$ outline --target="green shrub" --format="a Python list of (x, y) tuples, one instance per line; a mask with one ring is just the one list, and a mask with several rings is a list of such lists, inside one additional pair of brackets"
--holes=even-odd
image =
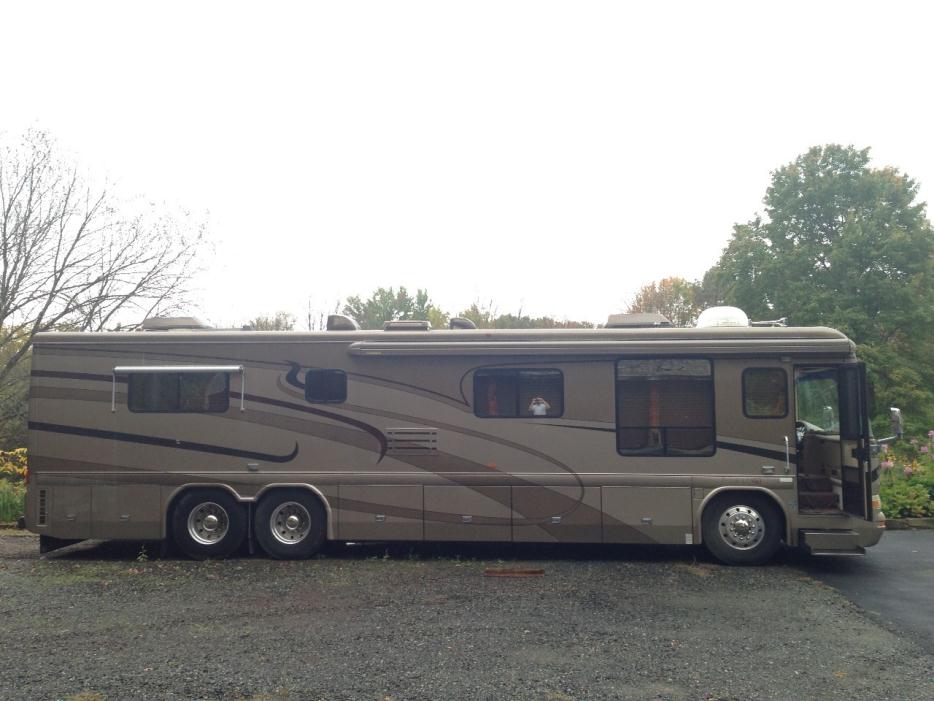
[(881, 485), (880, 492), (884, 512), (888, 518), (905, 518), (934, 516), (934, 506), (932, 506), (931, 496), (923, 485), (913, 484), (906, 480), (892, 480), (885, 482)]
[(12, 522), (24, 515), (25, 511), (26, 487), (22, 482), (12, 482), (0, 477), (0, 522)]

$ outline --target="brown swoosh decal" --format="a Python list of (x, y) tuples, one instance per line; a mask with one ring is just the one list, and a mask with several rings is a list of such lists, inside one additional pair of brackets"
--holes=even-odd
[[(272, 398), (264, 397), (258, 395), (246, 394), (245, 399), (249, 401), (292, 410), (323, 417), (358, 428), (372, 435), (378, 442), (380, 447), (378, 464), (385, 456), (388, 445), (386, 437), (380, 430), (369, 424), (334, 412)], [(231, 398), (238, 398), (240, 394), (231, 390)]]
[(297, 441), (290, 453), (283, 455), (271, 454), (237, 449), (228, 447), (140, 434), (135, 434), (67, 425), (29, 421), (28, 426), (29, 430), (48, 432), (147, 445), (252, 459), (277, 463), (289, 462), (297, 456), (299, 449)]
[[(495, 443), (521, 451), (546, 461), (573, 477), (580, 489), (580, 494), (577, 498), (561, 495), (555, 495), (567, 505), (560, 513), (565, 515), (579, 509), (583, 513), (600, 511), (583, 503), (583, 484), (578, 475), (567, 465), (546, 454), (519, 443), (488, 434), (445, 423), (429, 422), (441, 428)], [(447, 453), (442, 453), (434, 458), (424, 458), (420, 456), (394, 456), (395, 459), (427, 472), (442, 475), (452, 483), (472, 489), (474, 485), (461, 483), (470, 481), (455, 473), (482, 473), (490, 471), (488, 467)], [(249, 394), (245, 397), (253, 402), (270, 405), (324, 417), (364, 431), (376, 439), (380, 447), (378, 463), (384, 458), (387, 446), (386, 438), (380, 430), (369, 424), (334, 412), (276, 399)], [(324, 431), (299, 430), (299, 432), (362, 448), (359, 442), (347, 434), (335, 436), (332, 429), (327, 435), (321, 435)], [(36, 371), (49, 373), (45, 376), (112, 382), (112, 377), (85, 373), (57, 373), (53, 371)], [(424, 419), (350, 405), (351, 410), (417, 423)], [(203, 451), (234, 455), (233, 449), (190, 442), (190, 446), (203, 446), (208, 449)], [(539, 486), (522, 478), (510, 474), (511, 480), (518, 486)], [(275, 462), (284, 456), (265, 456), (256, 452), (250, 456)], [(276, 426), (282, 423), (270, 417), (260, 423)], [(247, 451), (238, 451), (237, 456), (244, 457)], [(94, 399), (110, 399), (102, 394)], [(230, 392), (233, 398), (239, 397), (238, 392)], [(176, 443), (164, 447), (183, 447)], [(296, 430), (294, 423), (286, 430)], [(183, 354), (164, 354), (188, 357)]]

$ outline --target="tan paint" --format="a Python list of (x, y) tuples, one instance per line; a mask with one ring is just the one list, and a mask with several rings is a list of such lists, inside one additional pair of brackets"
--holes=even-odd
[[(94, 528), (101, 537), (123, 537), (139, 524), (159, 522), (152, 536), (164, 535), (166, 515), (155, 521), (147, 509), (155, 500), (164, 509), (181, 490), (193, 486), (222, 487), (243, 502), (255, 502), (269, 489), (280, 486), (308, 489), (320, 496), (328, 512), (328, 536), (363, 538), (383, 538), (396, 527), (395, 537), (433, 539), (681, 542), (691, 528), (698, 543), (700, 511), (713, 495), (726, 488), (764, 491), (777, 500), (792, 525), (788, 506), (795, 489), (762, 474), (762, 466), (776, 461), (720, 448), (712, 458), (622, 458), (615, 452), (614, 358), (626, 355), (711, 353), (714, 363), (717, 434), (732, 443), (779, 452), (793, 419), (749, 420), (742, 415), (740, 376), (745, 367), (792, 367), (781, 355), (788, 353), (797, 361), (840, 363), (852, 356), (852, 344), (840, 333), (825, 329), (693, 330), (627, 331), (271, 334), (262, 333), (52, 334), (38, 337), (33, 364), (34, 370), (77, 374), (74, 378), (34, 376), (29, 418), (35, 421), (205, 444), (274, 456), (287, 454), (298, 444), (298, 456), (285, 463), (31, 430), (29, 439), (36, 484), (53, 490), (53, 510), (83, 501), (100, 504), (104, 516)], [(134, 414), (125, 408), (125, 385), (117, 384), (117, 411), (110, 412), (112, 368), (119, 364), (215, 364), (228, 362), (245, 365), (246, 392), (294, 407), (247, 400), (244, 413), (233, 400), (226, 414)], [(564, 415), (543, 421), (528, 419), (483, 419), (473, 416), (473, 371), (488, 367), (555, 367), (564, 373)], [(324, 412), (308, 413), (302, 390), (286, 384), (287, 358), (307, 367), (338, 367), (348, 371), (350, 397), (345, 404), (311, 406)], [(380, 441), (352, 420), (384, 432), (388, 427), (437, 427), (437, 455), (380, 455)], [(117, 505), (122, 501), (141, 504), (130, 516), (133, 527), (106, 525), (126, 511)], [(27, 509), (30, 525), (35, 523), (35, 489), (31, 489)], [(369, 356), (375, 345), (387, 343), (389, 356)], [(350, 344), (369, 343), (366, 353), (351, 354)], [(492, 339), (501, 344), (491, 356), (482, 346)], [(239, 378), (231, 377), (231, 392), (239, 393)], [(146, 489), (157, 490), (159, 499), (145, 499)], [(414, 355), (398, 355), (402, 347), (418, 350)], [(516, 344), (527, 351), (499, 352)], [(89, 373), (104, 379), (81, 379)]]

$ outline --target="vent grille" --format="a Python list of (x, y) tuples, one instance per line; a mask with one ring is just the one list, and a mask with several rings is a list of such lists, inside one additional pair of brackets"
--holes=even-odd
[(38, 504), (37, 525), (47, 525), (47, 516), (48, 512), (47, 505), (47, 489), (40, 489), (38, 496)]
[(392, 428), (386, 429), (387, 445), (387, 454), (404, 455), (436, 455), (438, 451), (438, 432), (436, 428)]

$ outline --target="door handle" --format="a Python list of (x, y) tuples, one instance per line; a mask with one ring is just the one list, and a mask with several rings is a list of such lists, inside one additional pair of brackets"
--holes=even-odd
[(784, 435), (785, 451), (785, 474), (790, 474), (790, 446), (789, 437)]

